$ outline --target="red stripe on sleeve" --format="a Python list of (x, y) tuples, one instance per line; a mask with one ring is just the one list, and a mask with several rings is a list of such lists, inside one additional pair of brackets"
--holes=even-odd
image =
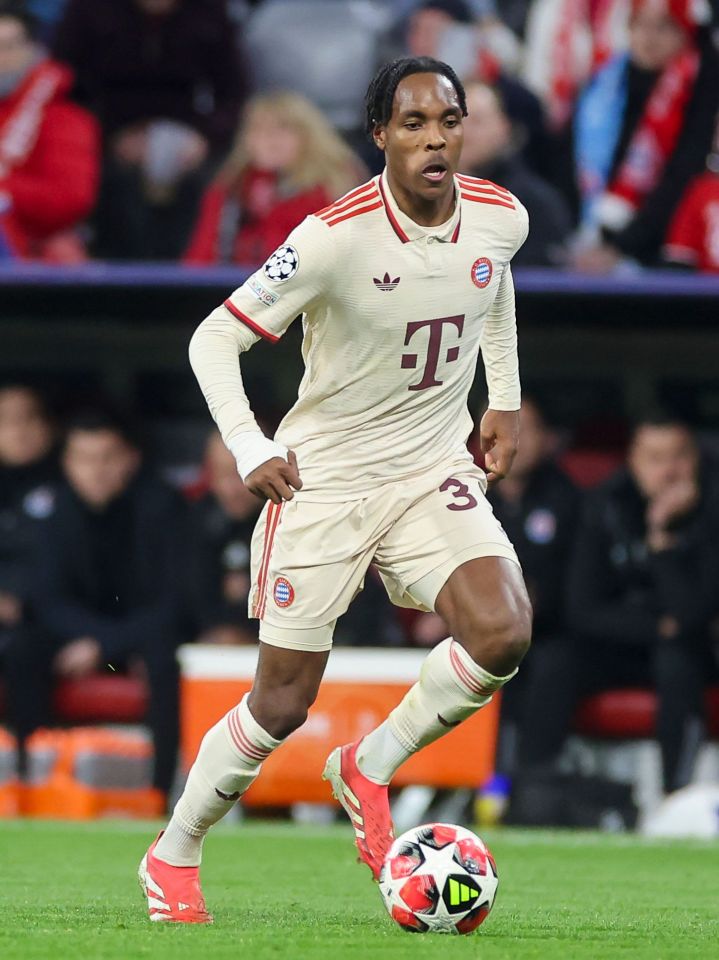
[(228, 298), (223, 304), (235, 318), (239, 320), (247, 326), (254, 332), (271, 342), (276, 343), (280, 338), (264, 329), (255, 322), (240, 311)]

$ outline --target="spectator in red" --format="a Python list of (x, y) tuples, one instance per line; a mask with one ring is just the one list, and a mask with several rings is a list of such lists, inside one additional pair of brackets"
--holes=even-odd
[(249, 104), (233, 150), (215, 181), (204, 196), (200, 216), (185, 259), (191, 265), (229, 262), (252, 264), (263, 261), (305, 217), (330, 203), (362, 180), (365, 172), (361, 164), (318, 109), (301, 95), (283, 91), (257, 96)]
[(77, 96), (100, 118), (104, 140), (103, 184), (97, 218), (96, 252), (101, 256), (122, 259), (173, 259), (182, 256), (195, 217), (199, 200), (218, 159), (229, 147), (244, 92), (235, 33), (223, 0), (70, 0), (53, 42), (54, 53), (77, 72)]
[(57, 260), (71, 260), (82, 256), (81, 243), (67, 239), (68, 232), (89, 214), (94, 204), (99, 176), (99, 141), (95, 123), (91, 116), (68, 100), (67, 94), (72, 84), (72, 74), (66, 67), (46, 57), (34, 41), (35, 22), (23, 5), (15, 0), (0, 0), (0, 250), (5, 256)]
[(706, 0), (632, 0), (628, 54), (614, 57), (599, 71), (580, 98), (573, 123), (574, 176), (567, 176), (557, 167), (557, 175), (566, 183), (576, 179), (580, 203), (580, 229), (575, 255), (575, 265), (586, 272), (606, 273), (627, 259), (644, 264), (656, 262), (670, 219), (689, 180), (702, 170), (711, 142), (715, 115), (719, 102), (719, 61), (707, 31), (710, 13)]
[(716, 128), (713, 148), (707, 160), (707, 170), (691, 182), (682, 199), (670, 226), (664, 251), (664, 258), (670, 264), (691, 268), (701, 272), (719, 273), (719, 121)]

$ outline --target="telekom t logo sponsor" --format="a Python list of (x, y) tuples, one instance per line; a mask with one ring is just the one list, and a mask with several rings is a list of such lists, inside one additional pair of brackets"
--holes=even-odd
[[(462, 337), (465, 315), (452, 316), (421, 321), (412, 321), (407, 324), (404, 346), (408, 346), (416, 332), (426, 327), (429, 328), (427, 352), (424, 368), (420, 381), (409, 386), (410, 391), (424, 390), (430, 387), (441, 385), (444, 381), (437, 379), (437, 370), (441, 357), (442, 343), (445, 325), (456, 328), (456, 340)], [(419, 355), (407, 353), (401, 356), (401, 369), (415, 369), (418, 365)], [(444, 357), (445, 362), (453, 362), (457, 360), (459, 355), (459, 346), (455, 345), (448, 348)]]

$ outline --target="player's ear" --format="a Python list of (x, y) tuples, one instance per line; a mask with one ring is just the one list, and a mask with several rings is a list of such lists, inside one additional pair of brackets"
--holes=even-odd
[(373, 131), (373, 139), (377, 148), (384, 152), (386, 146), (385, 127), (380, 124), (376, 124)]

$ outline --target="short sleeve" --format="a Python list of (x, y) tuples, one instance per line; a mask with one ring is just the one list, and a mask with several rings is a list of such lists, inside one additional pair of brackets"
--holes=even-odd
[(259, 335), (275, 343), (279, 339), (297, 316), (307, 311), (314, 301), (326, 294), (332, 273), (334, 255), (327, 225), (315, 217), (310, 215), (299, 225), (256, 272), (224, 302), (224, 306), (232, 315)]

